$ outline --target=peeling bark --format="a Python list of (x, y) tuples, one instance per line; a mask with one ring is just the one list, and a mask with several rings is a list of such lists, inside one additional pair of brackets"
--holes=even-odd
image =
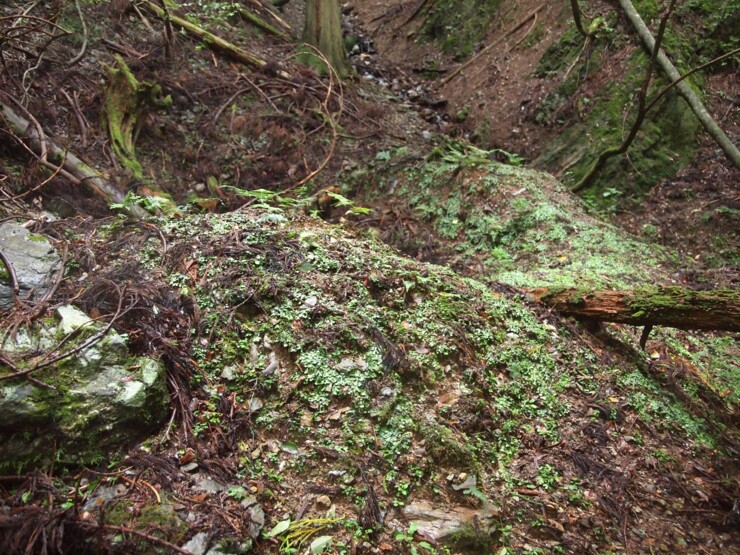
[(544, 288), (530, 291), (534, 298), (564, 314), (597, 321), (621, 323), (640, 326), (648, 326), (659, 325), (683, 329), (698, 329), (709, 330), (740, 331), (740, 291), (729, 289), (696, 291), (680, 287), (644, 287), (629, 291), (597, 291), (574, 288)]

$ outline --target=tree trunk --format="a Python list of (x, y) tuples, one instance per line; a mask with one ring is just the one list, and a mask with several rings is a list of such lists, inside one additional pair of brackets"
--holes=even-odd
[(643, 287), (630, 291), (595, 291), (573, 288), (545, 288), (530, 291), (537, 300), (552, 307), (561, 313), (598, 321), (623, 323), (640, 326), (659, 325), (684, 329), (694, 329), (740, 331), (740, 290), (723, 289), (704, 291), (695, 291), (680, 287)]
[(349, 66), (344, 48), (339, 5), (337, 0), (306, 0), (306, 7), (305, 24), (302, 41), (315, 47), (320, 51), (340, 77), (346, 76), (349, 71)]
[[(680, 81), (676, 86), (680, 95), (682, 96), (710, 136), (718, 143), (734, 166), (740, 169), (740, 152), (710, 115), (696, 94), (686, 82)], [(650, 53), (654, 48), (655, 40), (630, 0), (619, 0), (620, 4), (632, 25), (646, 48)], [(670, 81), (680, 80), (680, 74), (664, 53), (660, 51), (657, 58), (658, 64)]]

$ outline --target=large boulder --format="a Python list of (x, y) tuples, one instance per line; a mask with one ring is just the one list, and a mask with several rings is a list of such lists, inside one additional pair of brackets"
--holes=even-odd
[[(104, 452), (128, 446), (160, 425), (166, 417), (168, 402), (164, 367), (159, 361), (150, 358), (130, 356), (124, 336), (110, 330), (103, 337), (63, 360), (25, 376), (0, 381), (0, 465), (7, 469), (22, 469), (31, 466), (42, 466), (53, 460), (65, 464), (89, 464), (101, 459)], [(73, 306), (63, 306), (56, 310), (55, 318), (21, 330), (11, 338), (8, 334), (1, 347), (6, 358), (14, 360), (16, 368), (22, 371), (39, 362), (66, 337), (66, 341), (50, 358), (79, 347), (101, 331), (102, 324), (94, 322)], [(0, 364), (0, 378), (14, 371)]]

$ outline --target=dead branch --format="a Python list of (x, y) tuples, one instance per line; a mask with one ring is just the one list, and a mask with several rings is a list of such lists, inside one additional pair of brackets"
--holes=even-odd
[(192, 553), (156, 536), (134, 529), (125, 527), (106, 524), (101, 524), (79, 520), (75, 520), (68, 522), (73, 525), (81, 525), (124, 534), (129, 534), (137, 536), (146, 540), (152, 544), (167, 548), (173, 552), (182, 554), (183, 555), (192, 555)]
[(88, 31), (84, 16), (81, 9), (80, 5), (79, 0), (75, 0), (75, 4), (80, 20), (82, 28), (83, 36), (83, 42), (80, 49), (79, 53), (67, 63), (68, 66), (72, 66), (79, 62), (85, 55), (87, 50), (88, 42)]
[[(55, 364), (80, 352), (103, 338), (110, 330), (116, 321), (132, 308), (123, 309), (123, 303), (125, 295), (125, 286), (121, 288), (113, 284), (119, 294), (119, 300), (116, 312), (111, 318), (110, 322), (101, 330), (79, 345), (60, 354), (49, 358), (53, 353), (58, 351), (66, 342), (78, 332), (79, 328), (70, 333), (62, 339), (57, 346), (52, 349), (37, 363), (30, 368), (20, 370), (8, 360), (4, 360), (4, 363), (10, 363), (10, 368), (14, 370), (11, 374), (0, 375), (0, 381), (23, 377), (30, 379), (30, 374), (37, 371)], [(39, 383), (35, 379), (33, 383)]]
[[(633, 141), (646, 115), (668, 91), (675, 87), (708, 133), (718, 143), (732, 163), (740, 169), (740, 150), (736, 147), (710, 115), (695, 93), (684, 81), (688, 77), (695, 72), (736, 54), (740, 49), (736, 49), (709, 62), (693, 69), (682, 77), (660, 48), (662, 37), (662, 31), (666, 18), (662, 19), (657, 40), (653, 38), (643, 21), (629, 0), (619, 0), (630, 21), (646, 47), (652, 50), (651, 64), (655, 61), (672, 82), (660, 92), (646, 107), (643, 90), (646, 97), (645, 85), (638, 98), (639, 106), (637, 118), (630, 133), (621, 146), (607, 149), (602, 153), (589, 171), (571, 191), (578, 192), (587, 188), (592, 184), (595, 177), (609, 158), (624, 153)], [(668, 12), (669, 16), (675, 0)], [(649, 74), (645, 82), (649, 80)]]
[(547, 3), (543, 3), (532, 11), (526, 16), (519, 21), (516, 25), (507, 32), (467, 61), (459, 67), (444, 79), (442, 80), (441, 84), (445, 85), (460, 74), (464, 70), (482, 56), (501, 43), (511, 35), (516, 32), (522, 27), (531, 19), (537, 16), (538, 12), (547, 7)]
[(652, 80), (656, 63), (659, 55), (666, 27), (674, 8), (677, 0), (672, 0), (660, 22), (657, 37), (653, 42), (650, 49), (650, 57), (644, 80), (637, 98), (638, 108), (636, 117), (628, 135), (622, 142), (620, 146), (608, 148), (602, 152), (591, 168), (572, 190), (575, 193), (589, 187), (608, 160), (615, 156), (625, 153), (634, 141), (647, 115), (646, 103), (649, 86)]
[(234, 5), (241, 16), (251, 24), (287, 42), (291, 41), (291, 37), (267, 22), (243, 6), (238, 3)]

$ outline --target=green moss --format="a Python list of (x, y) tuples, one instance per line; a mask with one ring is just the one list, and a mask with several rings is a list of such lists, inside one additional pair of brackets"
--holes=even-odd
[(627, 288), (636, 283), (654, 281), (657, 267), (668, 262), (670, 256), (662, 249), (627, 236), (614, 227), (586, 215), (584, 208), (553, 179), (539, 172), (492, 162), (489, 153), (469, 146), (452, 144), (437, 148), (436, 156), (430, 157), (424, 165), (399, 170), (393, 160), (388, 162), (389, 174), (379, 173), (381, 181), (369, 195), (384, 195), (387, 186), (397, 181), (394, 194), (408, 203), (417, 218), (428, 224), (452, 251), (470, 264), (473, 259), (480, 262), (490, 278), (523, 287), (535, 287), (548, 285)]
[(116, 67), (107, 67), (108, 75), (108, 85), (105, 93), (104, 110), (107, 128), (111, 141), (112, 148), (119, 162), (138, 179), (144, 179), (143, 169), (136, 156), (135, 149), (135, 136), (144, 110), (151, 106), (163, 108), (169, 106), (172, 101), (171, 97), (162, 95), (162, 86), (138, 81), (121, 56), (115, 55)]
[(454, 55), (456, 59), (461, 60), (471, 55), (479, 43), (484, 39), (493, 18), (498, 11), (500, 0), (439, 0), (432, 3), (431, 7), (426, 14), (422, 30), (423, 36), (436, 42), (442, 49), (446, 53)]

